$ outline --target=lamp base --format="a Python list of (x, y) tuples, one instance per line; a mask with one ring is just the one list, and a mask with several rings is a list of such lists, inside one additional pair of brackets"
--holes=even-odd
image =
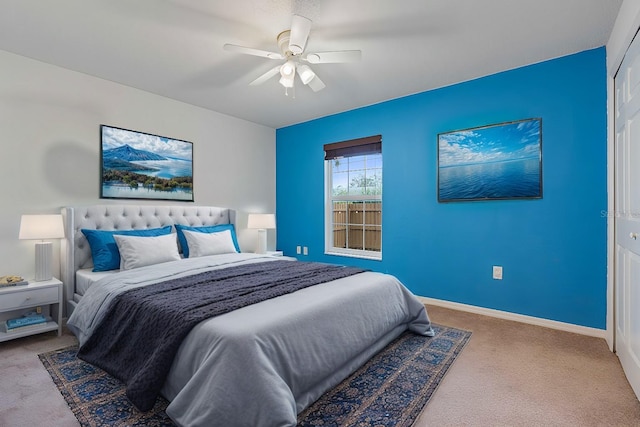
[(51, 269), (53, 255), (52, 242), (37, 242), (35, 249), (35, 281), (44, 281), (52, 279), (52, 267)]
[(267, 249), (267, 230), (265, 229), (258, 229), (258, 236), (256, 252), (258, 254), (265, 254)]

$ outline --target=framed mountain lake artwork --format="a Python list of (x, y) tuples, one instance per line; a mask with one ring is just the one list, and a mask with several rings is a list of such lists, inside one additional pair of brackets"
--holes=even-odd
[(100, 198), (169, 200), (176, 201), (193, 201), (193, 143), (185, 141), (105, 125), (101, 125), (101, 163)]
[(542, 198), (542, 118), (533, 118), (442, 133), (438, 134), (438, 202), (491, 200), (502, 199), (531, 199)]

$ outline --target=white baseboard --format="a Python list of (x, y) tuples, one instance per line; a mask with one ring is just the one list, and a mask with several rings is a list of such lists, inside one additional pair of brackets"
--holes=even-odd
[(488, 316), (513, 321), (569, 332), (606, 339), (606, 330), (582, 326), (551, 320), (486, 308), (459, 303), (425, 297), (417, 296), (424, 304), (436, 306)]

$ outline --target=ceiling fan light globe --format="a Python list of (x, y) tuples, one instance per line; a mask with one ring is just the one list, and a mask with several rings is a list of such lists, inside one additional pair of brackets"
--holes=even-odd
[(298, 74), (302, 82), (306, 85), (316, 76), (312, 69), (306, 65), (303, 64), (298, 67)]
[(286, 76), (282, 76), (279, 81), (279, 82), (283, 87), (288, 88), (292, 88), (294, 85), (294, 81), (293, 76), (290, 77)]
[(280, 69), (280, 73), (282, 77), (289, 77), (293, 78), (295, 74), (295, 68), (296, 70), (295, 64), (293, 61), (289, 60), (290, 61), (285, 62)]

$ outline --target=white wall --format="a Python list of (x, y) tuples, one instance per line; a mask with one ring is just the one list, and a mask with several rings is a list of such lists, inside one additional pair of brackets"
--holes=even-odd
[[(240, 244), (243, 250), (254, 250), (255, 231), (244, 230), (247, 212), (275, 212), (275, 130), (270, 128), (152, 94), (108, 81), (0, 51), (0, 275), (15, 274), (34, 277), (34, 242), (17, 240), (21, 214), (58, 213), (61, 207), (73, 205), (128, 203), (167, 204), (172, 202), (99, 199), (100, 149), (99, 125), (105, 124), (194, 142), (194, 204), (232, 207), (239, 211), (238, 223)], [(59, 274), (57, 252), (55, 248), (54, 273)], [(269, 249), (274, 248), (275, 233), (270, 233)]]
[[(640, 26), (640, 2), (636, 0), (624, 0), (606, 46), (607, 54), (607, 93), (608, 115), (607, 119), (608, 127), (608, 208), (609, 212), (614, 212), (614, 174), (615, 170), (614, 157), (615, 132), (614, 127), (615, 96), (614, 91), (614, 78), (627, 50)], [(608, 215), (608, 238), (607, 251), (608, 255), (607, 296), (607, 330), (606, 339), (609, 347), (613, 352), (615, 345), (615, 333), (614, 317), (615, 313), (614, 276), (615, 269), (614, 260), (614, 226), (613, 215)]]

